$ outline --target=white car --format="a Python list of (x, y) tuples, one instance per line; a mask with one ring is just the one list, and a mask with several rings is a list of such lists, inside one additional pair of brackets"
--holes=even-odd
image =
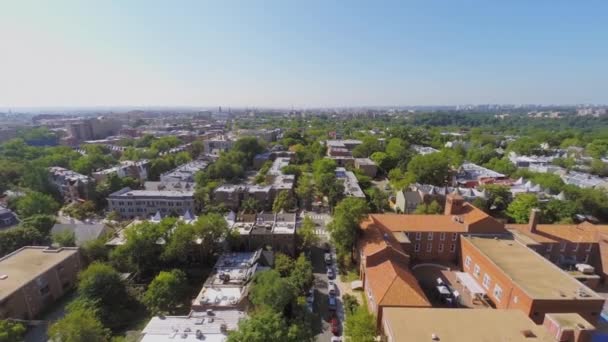
[(335, 276), (335, 274), (332, 268), (327, 268), (327, 275), (329, 279), (333, 279)]
[(340, 342), (342, 341), (341, 337), (337, 336), (332, 336), (331, 340), (329, 341), (334, 342)]

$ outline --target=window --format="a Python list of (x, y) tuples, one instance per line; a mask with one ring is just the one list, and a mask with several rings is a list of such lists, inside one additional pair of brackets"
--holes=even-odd
[(587, 246), (587, 247), (586, 251), (589, 252), (592, 250), (592, 246), (593, 246), (590, 242)]
[(491, 278), (490, 277), (487, 273), (485, 274), (484, 275), (482, 284), (484, 288), (489, 289), (490, 282)]
[(455, 244), (451, 244), (450, 248), (450, 252), (453, 253), (454, 253), (456, 249), (456, 245)]
[(452, 233), (452, 241), (456, 241), (458, 236), (457, 233)]
[(416, 252), (419, 252), (420, 250), (420, 245), (418, 242), (416, 245), (415, 243), (415, 247), (414, 251)]
[(547, 247), (547, 251), (550, 252), (551, 252), (553, 248), (553, 244), (548, 244)]
[(432, 243), (427, 243), (426, 247), (426, 251), (428, 252), (432, 252), (432, 247), (433, 247)]
[(574, 252), (578, 251), (579, 247), (579, 243), (575, 243), (573, 249)]
[[(468, 255), (465, 259), (465, 267), (468, 268), (470, 267), (471, 259), (470, 255), (469, 257)], [(452, 246), (454, 246), (453, 244)]]
[(480, 269), (479, 265), (475, 264), (474, 269), (474, 275), (477, 279), (478, 278), (480, 273)]
[(438, 250), (439, 252), (443, 252), (444, 248), (444, 244), (442, 243), (440, 243), (439, 246)]
[(565, 251), (567, 244), (565, 241), (562, 241), (560, 244), (560, 251), (563, 252)]
[(500, 301), (502, 297), (502, 288), (497, 284), (496, 284), (493, 292), (494, 296), (497, 301)]
[(427, 234), (427, 240), (431, 241), (432, 239), (433, 241), (433, 237), (434, 233), (430, 232), (428, 233)]
[(441, 241), (445, 240), (446, 233), (445, 232), (441, 232), (440, 235), (440, 239)]
[(422, 233), (421, 232), (417, 232), (416, 235), (416, 240), (421, 240)]
[(518, 303), (518, 296), (514, 296), (513, 298), (513, 302), (516, 303)]

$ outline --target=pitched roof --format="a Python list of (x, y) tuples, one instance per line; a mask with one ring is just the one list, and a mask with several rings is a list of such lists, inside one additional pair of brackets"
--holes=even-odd
[(51, 234), (54, 234), (66, 232), (74, 232), (75, 242), (77, 246), (81, 246), (85, 242), (99, 238), (102, 234), (106, 232), (107, 230), (104, 224), (98, 223), (94, 224), (80, 223), (75, 224), (55, 224), (51, 230)]
[(463, 224), (455, 221), (452, 216), (446, 215), (419, 215), (415, 214), (411, 215), (395, 214), (373, 214), (369, 216), (373, 223), (393, 232), (406, 231), (445, 231), (466, 232), (466, 226)]
[(375, 299), (378, 305), (385, 306), (425, 307), (430, 307), (431, 305), (418, 283), (415, 277), (403, 267), (390, 259), (376, 265), (370, 267), (366, 267), (366, 278)]
[(388, 248), (404, 255), (406, 254), (400, 244), (395, 238), (392, 233), (385, 228), (377, 226), (374, 221), (369, 219), (362, 221), (361, 226), (362, 234), (359, 240), (359, 247), (365, 256), (370, 256)]
[(580, 224), (536, 224), (536, 232), (531, 232), (528, 227), (528, 224), (508, 224), (505, 228), (517, 230), (520, 233), (527, 236), (540, 243), (556, 243), (561, 240), (565, 240), (577, 243), (594, 243), (599, 241), (598, 233), (608, 233), (608, 225), (594, 225), (586, 221)]

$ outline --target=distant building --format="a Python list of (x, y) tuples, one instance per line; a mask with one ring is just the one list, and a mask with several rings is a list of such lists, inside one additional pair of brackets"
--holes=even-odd
[(344, 168), (338, 167), (335, 171), (336, 177), (338, 181), (341, 181), (344, 187), (344, 196), (350, 197), (365, 198), (365, 194), (360, 187), (357, 179), (354, 173), (350, 171), (348, 171)]
[(123, 161), (118, 165), (101, 171), (93, 172), (93, 177), (97, 182), (101, 182), (110, 175), (115, 174), (120, 178), (129, 177), (143, 181), (147, 180), (148, 176), (149, 166), (149, 161), (144, 159), (139, 161)]
[(170, 171), (160, 175), (160, 182), (195, 182), (195, 174), (200, 171), (206, 169), (209, 164), (207, 161), (200, 160), (197, 160), (181, 165), (174, 169)]
[(238, 130), (238, 137), (245, 137), (249, 136), (258, 138), (263, 140), (266, 142), (272, 142), (276, 141), (279, 136), (281, 132), (281, 128), (277, 128), (273, 129), (242, 129)]
[(109, 210), (118, 212), (122, 218), (129, 219), (138, 218), (145, 218), (153, 215), (157, 212), (167, 215), (173, 214), (180, 215), (187, 211), (194, 213), (198, 211), (194, 199), (194, 190), (167, 190), (163, 191), (153, 190), (133, 190), (127, 187), (109, 195), (107, 199)]
[(354, 165), (356, 169), (360, 170), (366, 175), (372, 178), (375, 178), (377, 173), (377, 166), (375, 162), (368, 158), (355, 158), (354, 161)]
[(345, 140), (326, 140), (325, 144), (327, 148), (327, 156), (332, 157), (352, 157), (352, 150), (363, 142), (359, 140), (349, 139)]
[(229, 151), (227, 150), (231, 149), (235, 141), (224, 135), (221, 135), (207, 140), (203, 140), (204, 148), (205, 153), (213, 155), (218, 155), (222, 152)]
[(486, 168), (472, 163), (463, 163), (459, 169), (455, 178), (455, 183), (460, 186), (471, 188), (481, 184), (491, 184), (509, 181), (508, 177), (505, 175)]
[(122, 122), (112, 118), (102, 117), (97, 118), (83, 119), (77, 122), (69, 123), (68, 130), (71, 138), (77, 141), (93, 140), (98, 139), (103, 139), (109, 136), (116, 135), (122, 127)]
[(50, 167), (49, 170), (51, 182), (57, 187), (67, 202), (85, 200), (89, 198), (94, 188), (94, 180), (90, 177), (78, 173), (61, 167)]
[(0, 319), (10, 318), (31, 320), (36, 318), (53, 303), (73, 288), (77, 280), (77, 275), (82, 266), (79, 253), (77, 248), (24, 247), (0, 258)]
[(432, 147), (427, 146), (415, 145), (411, 145), (412, 149), (419, 154), (424, 155), (441, 152), (440, 151)]

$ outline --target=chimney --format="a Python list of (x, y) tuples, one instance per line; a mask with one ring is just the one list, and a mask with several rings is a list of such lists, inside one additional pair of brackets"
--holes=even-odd
[(535, 208), (531, 210), (531, 211), (529, 219), (528, 230), (531, 232), (536, 232), (536, 229), (538, 222), (539, 224), (541, 212), (540, 209)]
[(445, 215), (457, 215), (461, 213), (464, 200), (460, 195), (456, 194), (450, 194), (446, 196), (446, 200), (444, 212)]

